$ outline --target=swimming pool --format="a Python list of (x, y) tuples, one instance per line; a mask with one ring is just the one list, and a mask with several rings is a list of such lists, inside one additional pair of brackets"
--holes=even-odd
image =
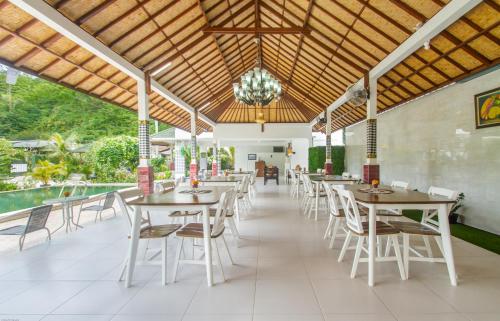
[[(48, 187), (30, 189), (4, 192), (0, 192), (0, 216), (4, 213), (15, 211), (38, 206), (43, 204), (43, 201), (49, 199), (59, 197), (62, 186), (52, 186)], [(90, 185), (92, 186), (80, 187), (76, 190), (75, 195), (94, 195), (122, 189), (132, 186), (120, 185)], [(71, 186), (66, 186), (64, 191), (70, 191), (74, 188)]]

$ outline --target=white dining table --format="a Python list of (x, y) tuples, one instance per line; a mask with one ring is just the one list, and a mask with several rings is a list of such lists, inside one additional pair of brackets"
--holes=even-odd
[(320, 184), (323, 182), (326, 182), (330, 184), (353, 184), (359, 181), (359, 179), (349, 178), (351, 177), (345, 177), (337, 175), (327, 175), (313, 174), (309, 174), (309, 178), (314, 185), (315, 193), (315, 220), (318, 220), (319, 201), (319, 197), (321, 188)]
[(415, 191), (399, 189), (392, 189), (393, 193), (387, 194), (373, 194), (362, 192), (359, 189), (370, 187), (370, 185), (364, 185), (356, 184), (354, 185), (343, 185), (342, 188), (352, 191), (355, 199), (357, 203), (368, 208), (369, 210), (368, 218), (369, 226), (368, 230), (369, 234), (368, 239), (368, 285), (373, 287), (375, 283), (374, 266), (376, 261), (384, 261), (384, 257), (377, 257), (376, 248), (376, 223), (377, 211), (384, 210), (438, 210), (439, 228), (441, 235), (444, 258), (447, 265), (451, 285), (456, 286), (457, 282), (448, 217), (448, 204), (455, 202), (447, 198), (428, 195), (428, 194)]
[(151, 194), (131, 201), (126, 203), (134, 208), (132, 223), (131, 234), (127, 256), (127, 267), (125, 279), (125, 286), (129, 288), (132, 284), (134, 271), (137, 255), (142, 215), (142, 211), (152, 211), (168, 213), (175, 211), (202, 211), (202, 218), (204, 237), (203, 241), (207, 280), (208, 287), (213, 285), (213, 275), (212, 254), (210, 232), (210, 221), (209, 208), (219, 202), (222, 193), (227, 191), (229, 187), (202, 187), (198, 188), (199, 192), (206, 189), (207, 193), (188, 193), (184, 192), (192, 189), (189, 187), (179, 187), (174, 190)]

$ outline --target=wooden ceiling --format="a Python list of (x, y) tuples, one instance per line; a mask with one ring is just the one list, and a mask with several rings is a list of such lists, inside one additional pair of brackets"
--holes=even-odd
[[(45, 0), (48, 4), (142, 70), (156, 71), (169, 62), (171, 66), (153, 76), (159, 83), (215, 122), (235, 123), (255, 122), (255, 108), (235, 103), (231, 84), (255, 64), (258, 52), (253, 33), (221, 34), (213, 31), (222, 28), (259, 28), (263, 33), (273, 27), (288, 32), (258, 34), (261, 40), (261, 54), (264, 67), (282, 82), (284, 97), (263, 110), (267, 122), (309, 122), (340, 96), (350, 84), (354, 83), (412, 34), (417, 23), (425, 23), (449, 1), (439, 0), (209, 0), (202, 1), (190, 0)], [(136, 109), (137, 98), (134, 80), (8, 2), (4, 0), (0, 3), (0, 62), (13, 66), (130, 109)], [(486, 0), (432, 40), (430, 50), (420, 49), (378, 80), (378, 109), (385, 110), (498, 63), (500, 53), (499, 42), (500, 0)], [(153, 92), (151, 99), (151, 117), (184, 129), (189, 129), (189, 114)], [(365, 106), (354, 107), (347, 104), (333, 112), (333, 130), (338, 129), (365, 119)], [(198, 132), (211, 129), (209, 125), (199, 120)], [(323, 130), (319, 123), (314, 129)]]

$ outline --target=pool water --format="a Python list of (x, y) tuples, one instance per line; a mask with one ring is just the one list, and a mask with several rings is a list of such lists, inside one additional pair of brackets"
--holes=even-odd
[[(0, 214), (13, 211), (34, 207), (42, 205), (44, 200), (55, 198), (59, 198), (62, 186), (56, 187), (47, 187), (24, 190), (5, 192), (0, 193)], [(101, 186), (94, 186), (78, 187), (74, 194), (75, 195), (94, 195), (114, 191), (121, 189), (127, 188), (127, 186), (111, 185)], [(64, 190), (70, 192), (73, 190), (73, 186), (66, 186)]]

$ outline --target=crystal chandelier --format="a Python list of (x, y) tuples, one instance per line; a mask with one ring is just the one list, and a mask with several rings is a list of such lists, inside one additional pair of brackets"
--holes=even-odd
[[(233, 83), (233, 90), (237, 102), (242, 102), (248, 105), (255, 106), (259, 106), (263, 107), (269, 104), (274, 99), (279, 100), (281, 95), (281, 83), (273, 77), (269, 72), (261, 67), (261, 57), (258, 55), (257, 62), (257, 66), (241, 76), (241, 85), (237, 83)], [(256, 38), (257, 45), (260, 46), (260, 41)]]

